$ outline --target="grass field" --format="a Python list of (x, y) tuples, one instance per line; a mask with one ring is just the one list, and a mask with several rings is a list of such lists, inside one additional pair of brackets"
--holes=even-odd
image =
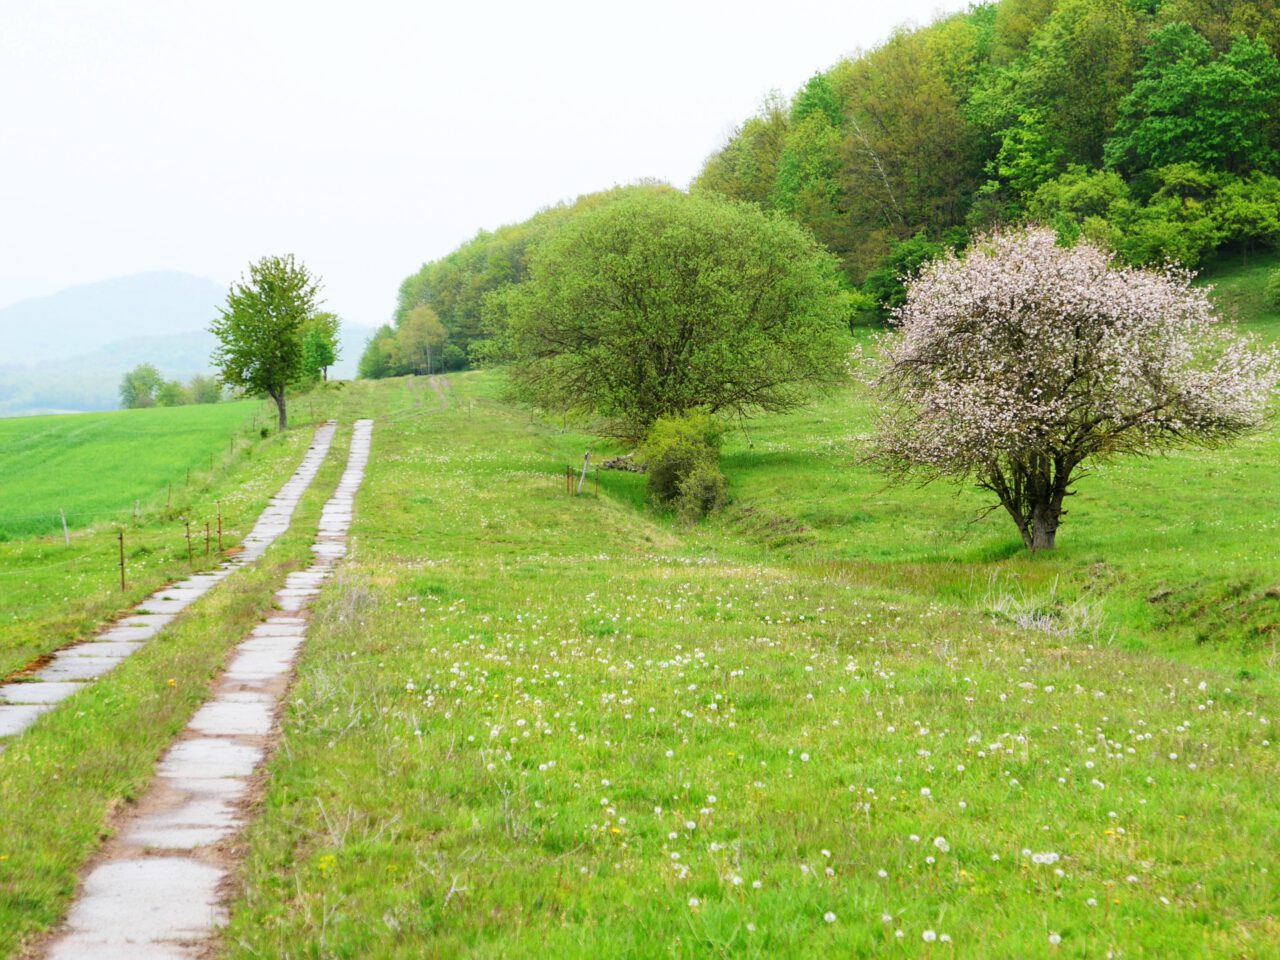
[[(247, 534), (268, 500), (296, 466), (313, 433), (304, 407), (298, 429), (264, 439), (251, 432), (255, 402), (0, 421), (0, 435), (24, 454), (0, 459), (0, 511), (30, 511), (36, 504), (73, 503), (78, 521), (65, 544), (55, 509), (55, 531), (0, 540), (0, 679), (58, 648), (82, 638), (164, 584), (189, 573), (185, 518), (192, 521), (194, 566), (198, 569), (217, 563), (216, 538), (205, 556), (205, 522), (215, 538), (218, 511), (223, 515), (223, 546), (231, 550)], [(120, 591), (117, 533), (124, 529), (128, 589)], [(131, 501), (141, 500), (136, 521)], [(188, 438), (183, 424), (194, 425)]]
[[(729, 438), (723, 458), (734, 502), (725, 513), (689, 529), (645, 505), (642, 476), (602, 473), (599, 498), (566, 495), (562, 475), (590, 440), (501, 403), (499, 374), (476, 373), (435, 392), (416, 379), (354, 384), (316, 398), (317, 416), (375, 416), (374, 453), (357, 507), (349, 557), (319, 600), (258, 817), (243, 844), (247, 859), (220, 954), (230, 957), (762, 957), (823, 956), (1280, 957), (1280, 839), (1272, 796), (1280, 771), (1277, 665), (1280, 423), (1236, 447), (1105, 465), (1082, 483), (1053, 555), (1028, 557), (1007, 520), (973, 520), (986, 501), (969, 489), (889, 487), (856, 459), (872, 410), (855, 387), (790, 416), (762, 418)], [(0, 759), (0, 820), (19, 824), (0, 841), (0, 929), (35, 930), (54, 921), (108, 808), (140, 790), (150, 758), (193, 703), (279, 566), (183, 627), (174, 647), (142, 652), (73, 710), (58, 709)], [(1220, 274), (1220, 293), (1264, 338), (1278, 339), (1280, 316), (1259, 311), (1260, 264)], [(296, 432), (244, 463), (264, 476), (296, 458)], [(106, 742), (139, 739), (119, 764), (101, 759)], [(278, 544), (281, 565), (301, 561), (302, 533)], [(163, 677), (176, 677), (190, 702), (165, 700)], [(299, 516), (313, 521), (319, 488)]]
[[(1084, 483), (1053, 557), (1025, 557), (1011, 526), (970, 522), (982, 499), (941, 487), (889, 489), (854, 459), (869, 411), (855, 391), (790, 417), (763, 419), (725, 450), (735, 504), (725, 516), (689, 530), (643, 508), (642, 477), (603, 474), (601, 499), (567, 497), (562, 474), (588, 441), (500, 404), (493, 374), (456, 377), (451, 407), (383, 418), (353, 531), (354, 552), (318, 608), (260, 818), (251, 829), (244, 885), (223, 944), (227, 957), (968, 956), (1280, 957), (1280, 843), (1271, 796), (1279, 770), (1274, 598), (1280, 572), (1272, 542), (1280, 505), (1269, 475), (1280, 447), (1276, 429), (1235, 449), (1111, 465)], [(348, 392), (344, 399), (368, 413), (409, 388), (393, 382)]]

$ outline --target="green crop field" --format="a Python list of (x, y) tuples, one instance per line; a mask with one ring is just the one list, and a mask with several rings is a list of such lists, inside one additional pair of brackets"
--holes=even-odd
[(131, 518), (135, 501), (148, 508), (165, 503), (172, 486), (185, 487), (188, 472), (207, 473), (232, 452), (232, 443), (248, 444), (255, 420), (265, 423), (260, 402), (247, 400), (218, 404), (0, 420), (0, 540), (60, 530), (60, 510), (65, 512), (70, 527), (81, 527), (100, 520)]

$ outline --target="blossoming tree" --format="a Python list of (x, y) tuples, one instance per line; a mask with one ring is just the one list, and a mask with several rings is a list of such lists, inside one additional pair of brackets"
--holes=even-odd
[(923, 269), (893, 317), (899, 331), (889, 338), (876, 379), (882, 407), (873, 458), (898, 477), (966, 479), (991, 492), (1013, 519), (1028, 549), (1053, 548), (1065, 501), (1090, 462), (1128, 454), (1148, 454), (1182, 445), (1219, 445), (1261, 425), (1280, 370), (1276, 352), (1258, 346), (1217, 319), (1206, 289), (1191, 286), (1191, 274), (1178, 269), (1148, 270), (1119, 266), (1106, 251), (1084, 241), (1069, 249), (1058, 245), (1053, 231), (1037, 227), (981, 237), (963, 256), (948, 253)]

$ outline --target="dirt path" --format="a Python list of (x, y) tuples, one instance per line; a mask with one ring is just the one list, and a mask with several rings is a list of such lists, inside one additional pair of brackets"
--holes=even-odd
[(428, 384), (435, 394), (442, 407), (446, 409), (450, 408), (450, 400), (445, 388), (449, 386), (446, 378), (438, 375), (431, 375), (428, 380)]
[(230, 841), (247, 821), (246, 802), (254, 775), (267, 758), (276, 729), (279, 704), (290, 683), (294, 664), (307, 632), (307, 608), (344, 554), (355, 498), (363, 479), (371, 447), (372, 420), (355, 423), (347, 466), (336, 491), (323, 510), (313, 551), (316, 559), (307, 570), (290, 574), (275, 596), (278, 608), (241, 642), (227, 670), (215, 683), (212, 695), (160, 761), (154, 781), (133, 811), (115, 824), (115, 837), (83, 880), (65, 924), (42, 955), (50, 960), (93, 957), (97, 960), (192, 960), (206, 955), (210, 937), (225, 920), (227, 883), (237, 862)]
[(137, 605), (131, 614), (108, 626), (91, 639), (60, 650), (28, 680), (0, 685), (0, 750), (4, 750), (4, 739), (22, 733), (41, 715), (97, 677), (102, 676), (160, 632), (176, 615), (215, 587), (238, 568), (257, 561), (280, 534), (288, 528), (294, 510), (328, 454), (336, 426), (332, 420), (317, 429), (313, 440), (296, 471), (271, 500), (242, 544), (242, 550), (210, 572), (194, 575), (179, 583), (164, 587)]

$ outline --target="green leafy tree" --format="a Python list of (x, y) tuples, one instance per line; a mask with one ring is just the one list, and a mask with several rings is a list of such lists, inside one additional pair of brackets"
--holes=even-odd
[(1173, 23), (1154, 31), (1135, 85), (1121, 103), (1114, 134), (1105, 149), (1106, 165), (1130, 174), (1183, 162), (1236, 173), (1273, 168), (1277, 155), (1271, 137), (1277, 105), (1280, 101), (1280, 63), (1264, 43), (1240, 35), (1221, 56), (1216, 56), (1208, 40), (1186, 23)]
[(267, 394), (277, 405), (279, 429), (287, 429), (286, 389), (302, 377), (303, 337), (308, 324), (315, 315), (320, 289), (318, 281), (291, 255), (265, 257), (249, 266), (249, 277), (232, 285), (227, 302), (210, 328), (220, 342), (212, 358), (223, 382), (256, 393)]
[(775, 94), (766, 99), (758, 115), (750, 118), (732, 134), (725, 146), (710, 157), (691, 186), (691, 190), (715, 192), (727, 197), (755, 202), (766, 208), (771, 208), (778, 175), (779, 161), (785, 144), (788, 127), (787, 113), (784, 102)]
[(1064, 152), (1039, 110), (1030, 110), (1019, 115), (1017, 123), (999, 132), (1000, 148), (995, 160), (988, 167), (989, 172), (1012, 193), (1018, 208), (1045, 183), (1061, 172)]
[(429, 305), (421, 304), (411, 310), (401, 321), (396, 333), (396, 349), (398, 373), (429, 374), (437, 372), (440, 368), (442, 351), (448, 339), (448, 333), (434, 310)]
[(846, 329), (848, 304), (834, 262), (804, 230), (755, 206), (707, 195), (633, 194), (575, 218), (540, 246), (531, 261), (529, 278), (494, 304), (504, 319), (510, 381), (516, 397), (548, 411), (603, 416), (612, 434), (637, 441), (658, 417), (700, 409), (709, 413), (746, 415), (757, 410), (786, 410), (801, 404), (813, 390), (841, 379), (849, 343)]
[(120, 388), (121, 405), (125, 408), (142, 408), (154, 406), (156, 402), (156, 395), (164, 381), (158, 369), (152, 364), (145, 363), (139, 365), (124, 375)]
[(1270, 272), (1264, 291), (1264, 303), (1273, 310), (1280, 311), (1280, 267)]
[(944, 252), (946, 244), (930, 240), (922, 232), (909, 239), (895, 244), (889, 256), (882, 265), (869, 273), (862, 287), (862, 292), (873, 298), (883, 317), (906, 301), (906, 283), (919, 272), (920, 268)]
[(1251, 251), (1258, 246), (1275, 247), (1280, 241), (1280, 179), (1260, 172), (1256, 172), (1247, 179), (1232, 180), (1218, 193), (1213, 211), (1213, 216), (1221, 241), (1235, 245), (1240, 249), (1245, 264)]
[(358, 377), (365, 379), (379, 379), (394, 376), (395, 330), (390, 324), (384, 324), (369, 338), (358, 365)]
[(307, 323), (303, 336), (303, 378), (308, 381), (327, 380), (328, 368), (334, 364), (340, 356), (340, 346), (339, 339), (340, 319), (332, 312), (322, 311), (315, 314)]
[(161, 382), (156, 394), (156, 406), (171, 407), (185, 405), (189, 402), (189, 396), (183, 384), (176, 380), (170, 380)]
[(207, 404), (220, 402), (222, 398), (222, 387), (215, 377), (203, 375), (192, 376), (187, 389), (190, 396), (190, 401), (195, 404)]

